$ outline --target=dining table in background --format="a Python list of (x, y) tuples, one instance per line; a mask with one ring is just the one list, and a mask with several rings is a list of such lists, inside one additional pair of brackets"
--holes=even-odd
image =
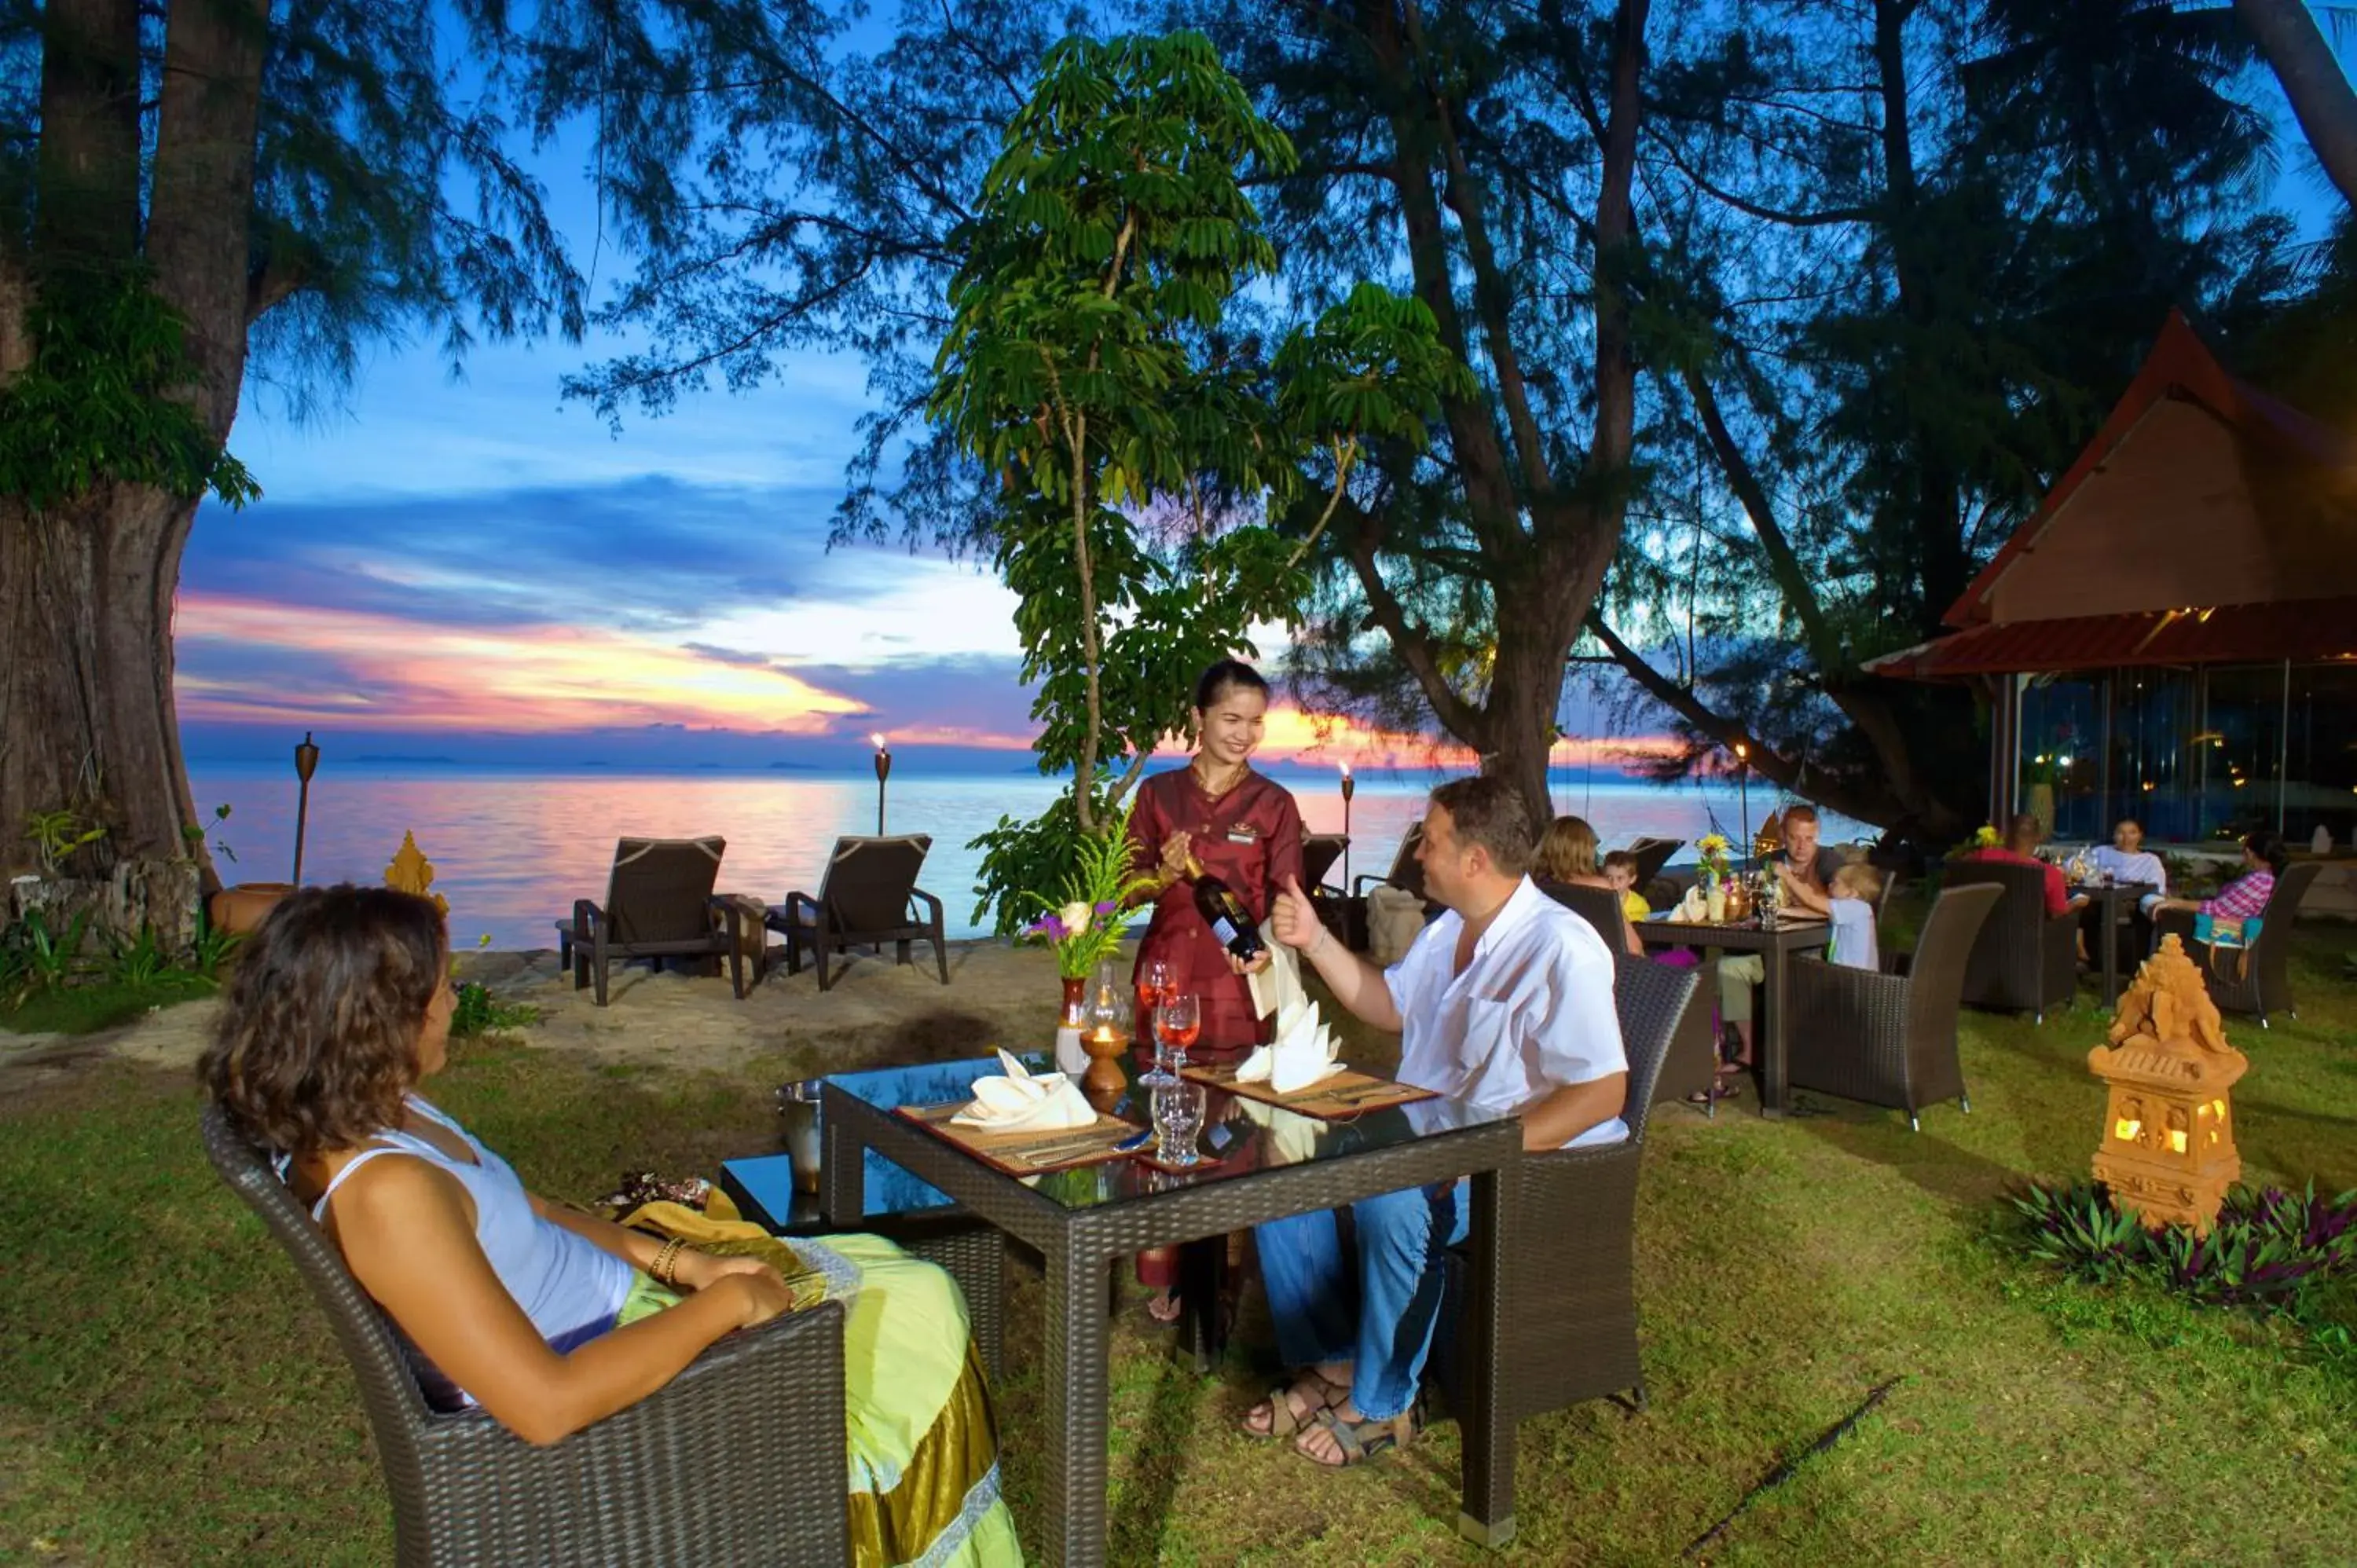
[(1650, 949), (1689, 948), (1706, 954), (1704, 987), (1695, 1004), (1705, 1005), (1716, 995), (1716, 972), (1707, 956), (1716, 952), (1752, 952), (1763, 958), (1766, 1014), (1753, 1034), (1759, 1061), (1761, 1115), (1774, 1120), (1786, 1114), (1787, 1057), (1785, 1046), (1787, 957), (1795, 951), (1825, 947), (1830, 930), (1824, 919), (1784, 913), (1773, 927), (1764, 927), (1757, 915), (1725, 923), (1690, 922), (1660, 916), (1634, 923), (1641, 942)]

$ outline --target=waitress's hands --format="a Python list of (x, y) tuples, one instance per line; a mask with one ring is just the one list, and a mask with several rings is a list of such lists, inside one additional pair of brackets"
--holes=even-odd
[(1297, 877), (1288, 875), (1272, 901), (1269, 927), (1278, 941), (1306, 953), (1325, 939), (1327, 932), (1308, 896), (1301, 890)]
[(1234, 975), (1243, 976), (1259, 973), (1268, 969), (1273, 961), (1273, 951), (1265, 946), (1249, 962), (1239, 961), (1232, 951), (1225, 954), (1230, 969)]
[(1161, 847), (1159, 864), (1167, 881), (1175, 881), (1185, 877), (1187, 858), (1191, 846), (1191, 834), (1183, 831), (1177, 831), (1168, 835)]

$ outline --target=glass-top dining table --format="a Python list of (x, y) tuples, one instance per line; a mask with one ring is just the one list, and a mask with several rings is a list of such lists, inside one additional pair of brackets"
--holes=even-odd
[[(1074, 1565), (1105, 1562), (1109, 1333), (1105, 1283), (1110, 1263), (1144, 1249), (1193, 1241), (1411, 1187), (1471, 1177), (1469, 1287), (1458, 1342), (1467, 1373), (1461, 1423), (1462, 1532), (1488, 1545), (1512, 1538), (1515, 1434), (1499, 1396), (1497, 1359), (1510, 1251), (1519, 1216), (1520, 1121), (1454, 1100), (1431, 1099), (1328, 1122), (1211, 1090), (1196, 1168), (1174, 1172), (1129, 1157), (1021, 1176), (996, 1167), (898, 1112), (970, 1099), (974, 1081), (1001, 1071), (995, 1057), (828, 1075), (818, 1082), (823, 1147), (815, 1217), (804, 1200), (799, 1228), (857, 1229), (876, 1216), (903, 1219), (963, 1215), (1040, 1254), (1046, 1268), (1046, 1310), (1040, 1331), (1045, 1429), (1029, 1435), (1045, 1447), (1041, 1511), (1048, 1561)], [(792, 1207), (774, 1155), (769, 1162), (730, 1162), (732, 1191), (753, 1197), (764, 1219)], [(1145, 1128), (1152, 1125), (1140, 1061), (1122, 1057), (1120, 1087), (1088, 1095), (1097, 1110)], [(1036, 1071), (1051, 1067), (1042, 1055), (1025, 1057)]]

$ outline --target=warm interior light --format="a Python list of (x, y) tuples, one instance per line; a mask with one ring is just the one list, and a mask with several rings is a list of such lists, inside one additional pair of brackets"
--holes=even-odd
[(2140, 1130), (2140, 1120), (2121, 1118), (2115, 1121), (2115, 1138), (2126, 1143), (2135, 1141)]
[(2182, 1129), (2169, 1131), (2169, 1137), (2172, 1151), (2181, 1154), (2186, 1152), (2188, 1145), (2188, 1133)]

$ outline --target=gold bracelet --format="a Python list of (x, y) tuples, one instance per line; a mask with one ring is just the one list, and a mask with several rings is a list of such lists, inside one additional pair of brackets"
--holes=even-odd
[(650, 1266), (649, 1274), (659, 1283), (667, 1288), (675, 1288), (675, 1268), (677, 1257), (685, 1246), (684, 1239), (673, 1238), (665, 1241)]

